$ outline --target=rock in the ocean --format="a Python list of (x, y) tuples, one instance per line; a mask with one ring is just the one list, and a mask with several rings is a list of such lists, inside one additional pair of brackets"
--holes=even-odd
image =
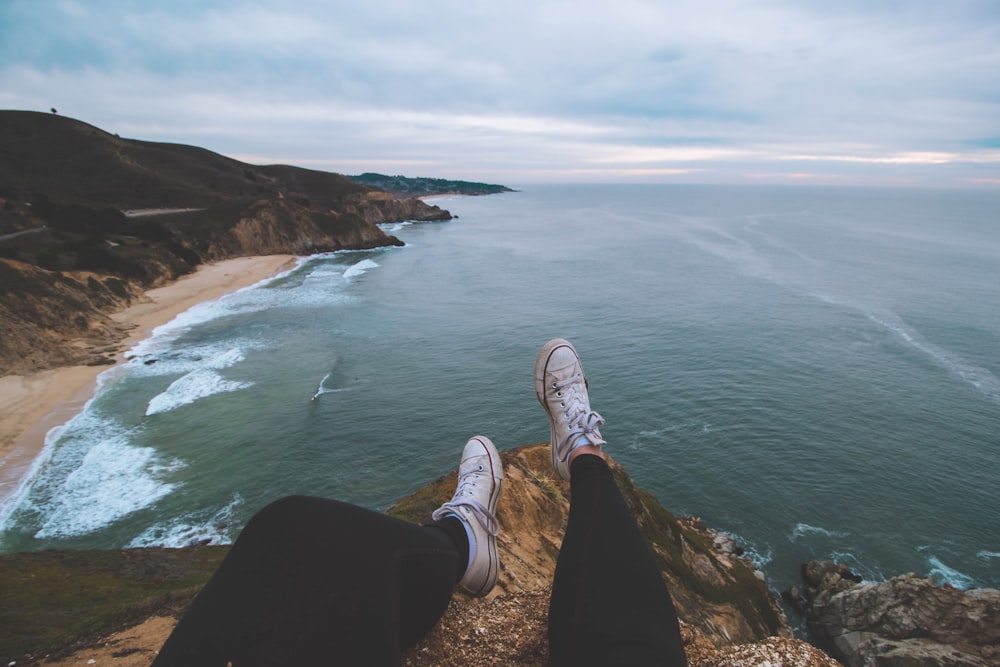
[(814, 561), (804, 567), (806, 621), (813, 637), (836, 658), (850, 667), (924, 667), (955, 666), (984, 667), (1000, 665), (1000, 591), (992, 589), (963, 591), (948, 585), (937, 586), (928, 578), (905, 574), (881, 583), (864, 583), (844, 566), (826, 561)]

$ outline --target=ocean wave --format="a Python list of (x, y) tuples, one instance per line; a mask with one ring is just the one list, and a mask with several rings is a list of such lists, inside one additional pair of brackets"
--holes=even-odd
[[(206, 397), (221, 393), (237, 391), (253, 386), (252, 382), (239, 382), (224, 379), (216, 370), (232, 367), (245, 359), (244, 351), (238, 347), (227, 347), (209, 358), (187, 357), (181, 364), (188, 363), (197, 364), (197, 368), (192, 370), (170, 384), (167, 389), (150, 400), (145, 415), (149, 416), (173, 410)], [(167, 364), (176, 370), (177, 364)]]
[[(332, 275), (340, 282), (344, 273), (342, 268), (345, 258), (358, 251), (338, 251), (300, 258), (294, 268), (223, 296), (213, 301), (200, 303), (177, 315), (170, 321), (154, 329), (149, 337), (138, 343), (125, 353), (127, 358), (147, 359), (156, 357), (164, 350), (169, 350), (176, 340), (199, 325), (222, 318), (282, 308), (309, 307), (327, 307), (350, 302), (353, 298), (339, 290), (303, 290), (298, 288), (305, 279), (329, 280)], [(363, 264), (367, 259), (353, 265)]]
[(245, 359), (246, 352), (267, 348), (266, 341), (235, 338), (224, 340), (214, 344), (174, 345), (162, 345), (154, 351), (150, 345), (144, 351), (137, 346), (134, 350), (124, 372), (133, 377), (180, 376), (196, 370), (207, 368), (217, 370), (231, 367)]
[(927, 561), (930, 566), (929, 576), (938, 584), (947, 584), (960, 589), (966, 590), (976, 587), (976, 582), (974, 578), (959, 571), (945, 564), (938, 558), (934, 556), (930, 556)]
[(170, 411), (192, 403), (203, 398), (218, 394), (238, 391), (253, 386), (254, 382), (227, 380), (213, 370), (206, 369), (193, 371), (175, 381), (163, 392), (152, 398), (149, 402), (145, 415), (150, 416)]
[(343, 276), (346, 279), (350, 279), (362, 275), (368, 270), (379, 266), (377, 263), (369, 259), (364, 259), (354, 264), (344, 271)]
[(197, 325), (214, 320), (226, 315), (249, 311), (260, 310), (256, 306), (258, 299), (256, 295), (267, 291), (260, 288), (283, 282), (287, 277), (300, 270), (308, 258), (300, 258), (292, 269), (270, 276), (255, 283), (224, 295), (214, 300), (199, 303), (180, 313), (168, 322), (153, 329), (150, 337), (138, 343), (129, 353), (136, 349), (146, 353), (150, 348), (173, 340)]
[(142, 429), (126, 428), (114, 420), (101, 417), (93, 411), (83, 411), (60, 429), (53, 429), (46, 438), (46, 455), (40, 458), (37, 466), (27, 476), (17, 496), (13, 497), (4, 517), (3, 530), (17, 529), (30, 532), (38, 539), (70, 537), (94, 532), (154, 503), (174, 490), (178, 485), (163, 480), (164, 474), (184, 466), (182, 461), (162, 459), (153, 448), (133, 446), (133, 440)]
[(801, 538), (808, 536), (817, 536), (836, 538), (846, 537), (848, 533), (830, 530), (800, 522), (795, 525), (789, 535), (789, 541), (794, 542)]
[(113, 440), (97, 443), (87, 454), (81, 466), (65, 478), (40, 530), (34, 536), (39, 539), (74, 536), (90, 533), (138, 510), (151, 505), (174, 490), (177, 484), (159, 482), (151, 472), (156, 466), (156, 451), (147, 447), (134, 447)]
[(228, 544), (232, 542), (231, 532), (236, 525), (236, 509), (245, 503), (243, 499), (237, 492), (228, 504), (214, 513), (205, 512), (193, 512), (181, 517), (151, 526), (128, 544), (126, 548), (151, 547), (181, 548), (189, 546), (212, 544)]
[(389, 223), (378, 224), (379, 228), (383, 231), (389, 234), (394, 234), (400, 231), (406, 227), (412, 225), (413, 221), (403, 221), (405, 222)]
[(982, 550), (977, 553), (977, 557), (981, 559), (987, 560), (996, 559), (1000, 558), (1000, 553), (984, 550)]
[(740, 535), (733, 535), (737, 543), (744, 551), (743, 555), (751, 561), (757, 569), (763, 570), (773, 559), (773, 550), (770, 546), (762, 547), (758, 546), (748, 539)]

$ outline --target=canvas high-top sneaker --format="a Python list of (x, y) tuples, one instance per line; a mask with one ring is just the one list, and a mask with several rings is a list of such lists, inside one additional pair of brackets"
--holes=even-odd
[(543, 346), (536, 360), (534, 376), (536, 396), (550, 418), (550, 429), (552, 466), (563, 479), (570, 480), (569, 461), (570, 453), (577, 447), (588, 444), (598, 446), (606, 444), (597, 427), (604, 423), (604, 419), (590, 408), (588, 387), (580, 359), (575, 349), (567, 340), (553, 339)]
[(484, 436), (479, 435), (472, 438), (466, 443), (459, 468), (456, 492), (450, 501), (444, 504), (431, 515), (435, 521), (451, 515), (464, 522), (469, 539), (469, 563), (458, 587), (472, 596), (485, 596), (494, 586), (500, 568), (496, 543), (499, 527), (495, 517), (496, 504), (500, 494), (503, 477), (502, 464), (498, 453), (492, 442)]

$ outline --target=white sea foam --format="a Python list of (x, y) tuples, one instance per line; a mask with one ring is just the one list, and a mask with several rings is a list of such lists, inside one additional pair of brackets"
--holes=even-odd
[(354, 264), (344, 271), (343, 276), (346, 279), (350, 279), (363, 274), (368, 270), (379, 266), (377, 263), (369, 259), (364, 259)]
[(773, 560), (773, 549), (769, 546), (763, 549), (757, 547), (754, 543), (739, 535), (735, 535), (737, 544), (744, 550), (744, 556), (754, 564), (757, 569), (762, 569)]
[(232, 540), (232, 533), (235, 526), (235, 510), (245, 503), (243, 499), (237, 492), (228, 504), (214, 513), (204, 512), (196, 512), (152, 526), (136, 537), (127, 546), (128, 548), (157, 546), (171, 548), (179, 548), (202, 544), (229, 544)]
[(140, 428), (126, 428), (114, 420), (101, 417), (92, 410), (85, 410), (60, 429), (55, 429), (46, 437), (48, 456), (41, 457), (37, 466), (26, 479), (5, 520), (5, 529), (15, 523), (35, 532), (35, 537), (41, 539), (82, 535), (95, 531), (155, 502), (172, 491), (177, 485), (162, 480), (164, 473), (182, 466), (183, 462), (163, 460), (152, 448), (134, 446), (132, 442)]
[(968, 383), (995, 402), (1000, 403), (1000, 380), (988, 370), (968, 362), (959, 355), (926, 340), (916, 331), (909, 327), (899, 318), (891, 313), (876, 314), (865, 313), (870, 320), (900, 337), (904, 342), (923, 353), (950, 373)]
[(947, 584), (960, 589), (967, 589), (974, 588), (976, 584), (974, 578), (967, 575), (944, 564), (941, 560), (934, 556), (930, 556), (927, 561), (931, 567), (929, 574), (936, 582)]
[(996, 559), (1000, 559), (1000, 553), (984, 550), (982, 550), (977, 553), (977, 557), (981, 559), (987, 560)]
[[(104, 428), (102, 419), (96, 417), (90, 409), (92, 405), (103, 393), (110, 382), (109, 378), (121, 371), (121, 367), (115, 367), (100, 374), (97, 379), (97, 387), (93, 397), (85, 403), (84, 408), (67, 422), (51, 429), (46, 433), (43, 447), (18, 482), (16, 487), (0, 501), (0, 534), (10, 527), (9, 522), (17, 510), (30, 505), (28, 498), (43, 472), (48, 468), (58, 469), (58, 463), (52, 463), (57, 453), (57, 446), (64, 435), (73, 433), (90, 434), (106, 432), (110, 435), (121, 431), (121, 427)], [(82, 455), (79, 447), (70, 445), (64, 448), (70, 452), (59, 452), (70, 460), (70, 465), (74, 465)]]
[(761, 254), (751, 242), (725, 230), (719, 222), (709, 218), (678, 215), (671, 215), (671, 219), (680, 224), (670, 228), (681, 240), (708, 254), (726, 261), (742, 272), (753, 277), (776, 282), (775, 268), (769, 259)]
[(266, 278), (253, 284), (224, 295), (216, 300), (198, 303), (175, 317), (170, 321), (153, 329), (151, 336), (138, 344), (126, 354), (137, 354), (148, 351), (150, 345), (162, 346), (163, 342), (172, 341), (196, 325), (213, 320), (228, 314), (260, 310), (256, 306), (256, 295), (265, 291), (258, 288), (280, 282), (303, 265), (307, 258), (299, 258), (295, 268)]
[(150, 472), (156, 465), (156, 451), (147, 447), (133, 447), (119, 441), (102, 441), (90, 449), (80, 466), (65, 479), (46, 519), (35, 537), (39, 539), (87, 534), (155, 502), (172, 491), (176, 485), (158, 481)]
[(832, 305), (850, 308), (861, 313), (876, 325), (897, 337), (907, 345), (923, 354), (952, 375), (971, 385), (994, 402), (1000, 403), (1000, 380), (987, 369), (971, 363), (956, 353), (928, 341), (916, 330), (907, 324), (898, 316), (890, 310), (872, 307), (866, 304), (854, 303), (825, 293), (813, 292), (812, 296)]
[(404, 228), (413, 224), (413, 221), (403, 221), (405, 222), (391, 223), (387, 223), (379, 224), (380, 229), (385, 232), (389, 234), (394, 234), (400, 231)]
[(172, 383), (165, 392), (159, 394), (150, 400), (146, 412), (146, 416), (167, 412), (192, 403), (200, 399), (217, 394), (237, 391), (253, 386), (252, 382), (241, 382), (226, 380), (214, 370), (197, 370), (186, 375)]
[(167, 389), (150, 400), (145, 414), (148, 416), (169, 411), (194, 402), (200, 399), (220, 393), (237, 391), (252, 386), (252, 382), (239, 382), (224, 379), (216, 370), (231, 367), (245, 358), (241, 348), (229, 348), (210, 357), (196, 362), (200, 366), (171, 383)]
[(227, 339), (211, 345), (165, 346), (154, 351), (151, 346), (140, 356), (133, 357), (127, 364), (127, 372), (135, 377), (179, 376), (199, 369), (208, 368), (217, 370), (230, 367), (244, 360), (246, 352), (266, 348), (265, 342), (240, 339)]
[(325, 386), (325, 384), (333, 374), (333, 369), (322, 378), (316, 391), (312, 396), (310, 400), (316, 401), (321, 395), (340, 392), (348, 390), (346, 387), (338, 388)]
[(789, 540), (794, 542), (801, 538), (809, 536), (818, 536), (836, 538), (846, 537), (848, 533), (834, 531), (800, 522), (795, 525), (789, 535)]
[(325, 392), (329, 391), (325, 389), (324, 384), (330, 377), (332, 375), (332, 371), (330, 371), (322, 378), (316, 391), (312, 398), (314, 400)]
[[(299, 259), (295, 268), (223, 296), (215, 300), (198, 304), (178, 315), (171, 321), (154, 329), (150, 337), (138, 343), (126, 353), (127, 357), (142, 360), (154, 358), (164, 349), (169, 349), (175, 340), (200, 324), (228, 316), (245, 314), (280, 308), (306, 306), (330, 306), (351, 300), (347, 296), (334, 290), (298, 290), (299, 281), (294, 275), (305, 273), (305, 279), (316, 273), (319, 279), (326, 273), (330, 261), (343, 253), (349, 253), (354, 251), (341, 251), (337, 253), (327, 253)], [(338, 268), (328, 274), (340, 276), (342, 271)]]
[[(788, 288), (804, 292), (827, 303), (851, 308), (862, 313), (873, 322), (891, 332), (908, 345), (924, 354), (951, 374), (972, 386), (996, 403), (1000, 403), (1000, 380), (989, 370), (969, 362), (960, 355), (924, 339), (922, 335), (890, 311), (875, 304), (865, 302), (865, 297), (838, 296), (829, 292), (830, 288), (811, 278), (803, 280), (802, 276), (795, 276), (784, 267), (776, 268), (766, 253), (761, 253), (753, 243), (722, 228), (710, 219), (674, 216), (682, 224), (676, 229), (681, 239), (705, 252), (728, 261), (748, 275), (772, 281)], [(757, 227), (762, 216), (749, 216), (748, 231), (764, 239), (770, 246), (795, 255), (810, 269), (810, 274), (816, 273), (817, 260), (802, 254), (793, 248), (762, 233)]]

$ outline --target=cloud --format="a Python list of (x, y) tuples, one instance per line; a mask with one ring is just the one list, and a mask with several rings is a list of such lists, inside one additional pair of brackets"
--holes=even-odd
[[(992, 2), (766, 2), (564, 2), (511, 0), (507, 3), (381, 0), (366, 3), (310, 0), (295, 3), (179, 0), (157, 5), (116, 0), (73, 1), (9, 0), (0, 9), (0, 102), (7, 108), (50, 108), (130, 137), (200, 144), (223, 153), (318, 165), (425, 165), (457, 178), (472, 173), (500, 173), (526, 177), (690, 178), (760, 180), (748, 174), (815, 174), (837, 179), (850, 173), (888, 182), (902, 176), (941, 185), (937, 170), (946, 167), (957, 185), (992, 176), (955, 169), (1000, 169), (995, 141), (1000, 129), (1000, 13)], [(769, 168), (779, 163), (796, 166), (791, 170)]]

